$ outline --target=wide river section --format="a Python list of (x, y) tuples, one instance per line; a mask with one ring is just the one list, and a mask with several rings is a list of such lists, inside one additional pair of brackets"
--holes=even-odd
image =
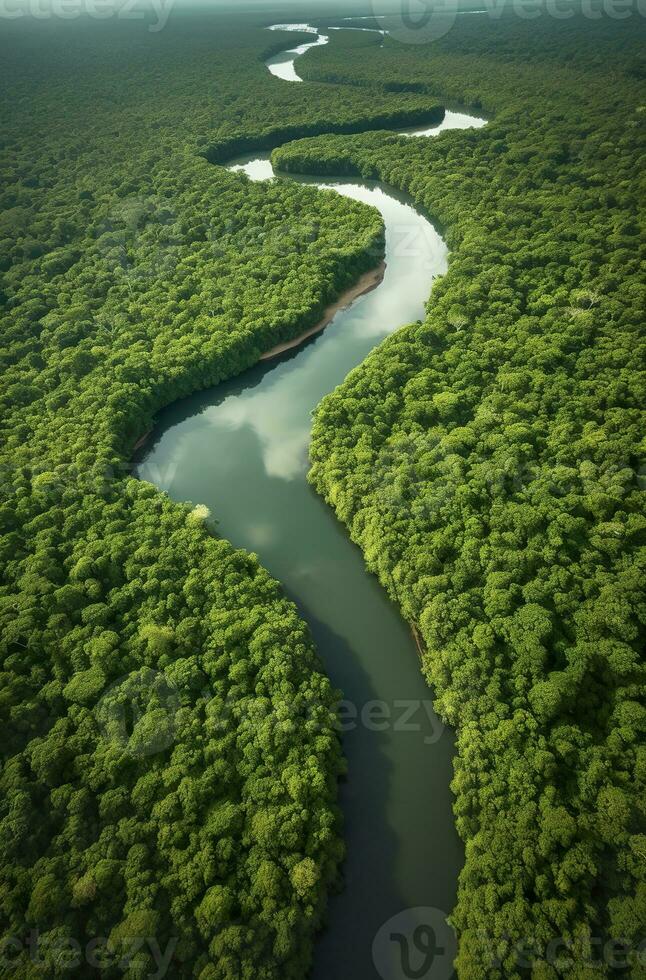
[[(162, 412), (137, 470), (140, 477), (156, 484), (176, 500), (206, 504), (218, 520), (217, 532), (238, 546), (254, 552), (280, 582), (308, 622), (327, 673), (344, 695), (344, 748), (349, 764), (349, 776), (340, 789), (347, 847), (344, 891), (329, 902), (329, 928), (318, 938), (312, 975), (319, 980), (364, 980), (404, 976), (373, 941), (384, 923), (404, 909), (432, 908), (442, 920), (455, 904), (456, 884), (463, 857), (451, 809), (453, 738), (432, 710), (432, 693), (422, 677), (416, 646), (409, 627), (364, 564), (361, 553), (306, 479), (312, 412), (323, 398), (392, 331), (423, 316), (434, 278), (447, 270), (447, 247), (434, 227), (407, 199), (382, 183), (327, 179), (306, 181), (379, 208), (386, 228), (386, 269), (382, 284), (337, 313), (325, 331), (279, 357), (265, 361), (235, 379), (177, 403)], [(272, 166), (266, 153), (234, 161), (229, 168), (253, 180), (272, 179)], [(443, 125), (411, 131), (410, 135), (433, 136), (445, 129), (481, 126), (486, 120), (448, 111)], [(270, 66), (295, 81), (293, 63), (303, 46), (270, 59)], [(313, 44), (323, 43), (315, 30)]]

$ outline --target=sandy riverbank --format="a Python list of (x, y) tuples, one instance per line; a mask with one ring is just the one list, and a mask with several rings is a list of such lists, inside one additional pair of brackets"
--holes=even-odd
[(385, 274), (386, 264), (383, 260), (378, 267), (363, 274), (351, 289), (347, 290), (333, 303), (327, 307), (321, 320), (315, 325), (296, 337), (272, 348), (260, 356), (259, 361), (268, 360), (281, 354), (286, 351), (298, 346), (310, 337), (322, 331), (334, 318), (339, 311), (347, 308), (359, 297), (375, 289), (382, 281)]
[(149, 437), (152, 433), (153, 429), (150, 429), (139, 438), (134, 445), (130, 453), (133, 454), (144, 445)]
[[(348, 307), (358, 298), (376, 288), (382, 281), (385, 274), (386, 264), (383, 260), (379, 266), (363, 274), (355, 284), (347, 290), (333, 303), (327, 307), (321, 320), (315, 325), (291, 340), (277, 345), (259, 357), (259, 361), (264, 361), (275, 357), (288, 350), (298, 346), (310, 337), (323, 330), (334, 318), (338, 312)], [(151, 428), (138, 439), (132, 449), (131, 454), (135, 453), (144, 446), (153, 430)]]

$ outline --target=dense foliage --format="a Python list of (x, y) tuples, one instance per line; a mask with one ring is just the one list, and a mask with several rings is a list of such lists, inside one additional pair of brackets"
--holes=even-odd
[(254, 559), (211, 535), (203, 508), (176, 505), (128, 475), (127, 456), (161, 405), (245, 369), (264, 350), (314, 322), (327, 302), (376, 259), (383, 233), (377, 214), (348, 200), (283, 183), (258, 186), (209, 164), (255, 146), (272, 147), (295, 135), (357, 131), (433, 118), (443, 95), (497, 114), (487, 130), (412, 142), (384, 133), (295, 143), (277, 155), (281, 166), (377, 174), (410, 193), (444, 224), (455, 256), (425, 321), (394, 336), (324, 404), (316, 422), (312, 476), (429, 647), (424, 666), (445, 717), (459, 728), (456, 816), (468, 850), (456, 912), (462, 977), (486, 976), (493, 950), (513, 977), (509, 940), (549, 941), (557, 935), (640, 936), (645, 842), (638, 832), (637, 733), (642, 717), (638, 701), (639, 543), (636, 368), (639, 287), (636, 176), (644, 171), (638, 140), (640, 59), (635, 24), (503, 23), (494, 30), (469, 17), (433, 48), (376, 43), (372, 35), (339, 35), (300, 62), (311, 84), (291, 86), (269, 76), (261, 59), (284, 43), (252, 24), (183, 17), (159, 34), (132, 31), (132, 24), (8, 24), (2, 42), (3, 119), (2, 260), (2, 707), (2, 923), (7, 937), (39, 932), (48, 975), (71, 975), (62, 957), (63, 940), (106, 936), (125, 961), (106, 964), (104, 974), (138, 976), (156, 967), (150, 943), (132, 958), (128, 937), (149, 937), (172, 956), (171, 976), (302, 978), (341, 853), (334, 792), (341, 766), (331, 690), (293, 607)]
[[(203, 508), (175, 505), (150, 486), (129, 477), (128, 454), (161, 405), (245, 369), (269, 348), (319, 319), (322, 308), (383, 254), (381, 219), (374, 210), (338, 196), (278, 182), (264, 188), (207, 163), (206, 154), (278, 131), (286, 119), (306, 132), (379, 123), (408, 108), (390, 95), (304, 85), (300, 95), (267, 73), (261, 55), (285, 41), (255, 27), (186, 17), (158, 36), (135, 31), (130, 24), (9, 24), (2, 42), (2, 371), (2, 700), (1, 906), (4, 937), (23, 942), (36, 930), (47, 975), (65, 975), (63, 942), (108, 937), (115, 952), (105, 975), (139, 975), (155, 966), (148, 944), (128, 966), (127, 936), (148, 937), (173, 956), (172, 974), (208, 977), (303, 977), (342, 850), (335, 800), (341, 761), (334, 712), (336, 696), (321, 671), (305, 626), (255, 559), (212, 537)], [(431, 114), (436, 101), (417, 95), (408, 115)]]
[(644, 637), (643, 380), (643, 247), (644, 111), (639, 65), (645, 34), (643, 24), (535, 21), (469, 19), (432, 47), (386, 43), (384, 49), (344, 58), (335, 47), (313, 51), (303, 60), (303, 76), (359, 84), (406, 82), (484, 108), (494, 117), (486, 129), (411, 141), (387, 134), (299, 141), (274, 152), (274, 162), (284, 169), (377, 176), (410, 193), (443, 227), (454, 252), (448, 274), (435, 289), (425, 320), (393, 335), (322, 404), (314, 422), (311, 480), (347, 525), (369, 564), (425, 640), (424, 670), (438, 696), (436, 706), (458, 732), (455, 813), (467, 851), (454, 920), (459, 936), (458, 972), (461, 977), (518, 976), (520, 960), (535, 961), (534, 976), (586, 976), (606, 972), (599, 942), (625, 940), (635, 976), (641, 975), (636, 953), (646, 920), (642, 653)]

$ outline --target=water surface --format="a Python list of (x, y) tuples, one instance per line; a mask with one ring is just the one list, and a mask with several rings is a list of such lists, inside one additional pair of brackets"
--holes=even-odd
[[(447, 250), (437, 231), (402, 197), (376, 183), (326, 181), (323, 186), (380, 208), (386, 227), (386, 271), (383, 284), (339, 313), (324, 332), (274, 362), (265, 362), (238, 378), (172, 406), (163, 413), (138, 473), (177, 499), (205, 503), (219, 519), (218, 531), (233, 543), (254, 552), (283, 585), (309, 623), (326, 670), (357, 716), (357, 725), (343, 736), (350, 774), (341, 794), (348, 850), (345, 891), (330, 903), (330, 927), (317, 943), (314, 976), (323, 980), (376, 977), (371, 955), (372, 939), (384, 921), (405, 907), (428, 905), (451, 911), (462, 854), (454, 827), (449, 786), (452, 774), (453, 739), (435, 716), (410, 631), (373, 576), (367, 573), (361, 555), (331, 511), (306, 483), (312, 410), (391, 330), (422, 316), (434, 276), (446, 271)], [(272, 175), (268, 158), (259, 156), (235, 165), (258, 180)]]
[(329, 39), (327, 35), (319, 34), (316, 29), (306, 24), (276, 24), (267, 29), (274, 31), (299, 31), (316, 35), (315, 40), (301, 44), (295, 47), (280, 52), (268, 59), (265, 63), (270, 73), (284, 80), (299, 82), (303, 81), (296, 72), (294, 66), (295, 60), (311, 48), (322, 45), (327, 44)]
[[(448, 915), (455, 902), (456, 882), (464, 855), (454, 827), (449, 786), (452, 775), (453, 739), (434, 713), (411, 632), (374, 577), (366, 572), (362, 556), (332, 512), (306, 483), (312, 410), (391, 331), (423, 316), (434, 277), (446, 271), (447, 249), (440, 235), (407, 198), (380, 183), (302, 179), (379, 208), (386, 227), (386, 274), (380, 286), (337, 314), (325, 331), (271, 362), (263, 362), (240, 377), (174, 405), (162, 413), (138, 473), (178, 500), (206, 504), (218, 520), (218, 532), (236, 545), (257, 553), (262, 563), (281, 582), (309, 624), (326, 671), (346, 699), (344, 745), (350, 772), (340, 792), (348, 851), (344, 891), (329, 903), (329, 926), (316, 944), (313, 975), (318, 980), (371, 980), (378, 975), (372, 953), (373, 939), (384, 922), (404, 908), (433, 907)], [(269, 156), (257, 154), (236, 160), (229, 168), (256, 181), (273, 177)], [(410, 135), (433, 135), (445, 129), (485, 123), (463, 114), (449, 113), (441, 125), (412, 131)], [(302, 45), (282, 61), (270, 58), (269, 69), (287, 78)]]

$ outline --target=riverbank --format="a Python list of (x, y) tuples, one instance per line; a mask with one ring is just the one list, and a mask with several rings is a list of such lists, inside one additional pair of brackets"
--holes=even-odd
[[(313, 411), (399, 326), (422, 318), (434, 278), (447, 273), (447, 248), (436, 228), (409, 201), (386, 186), (343, 175), (326, 175), (309, 180), (378, 210), (383, 223), (383, 251), (368, 261), (373, 266), (382, 255), (386, 261), (361, 277), (332, 304), (301, 325), (301, 335), (272, 349), (271, 355), (299, 344), (298, 348), (161, 412), (151, 448), (136, 471), (142, 478), (162, 486), (174, 500), (200, 501), (217, 514), (219, 535), (255, 555), (281, 584), (307, 621), (325, 669), (354, 716), (342, 734), (349, 778), (338, 789), (348, 850), (344, 868), (345, 890), (329, 902), (328, 929), (318, 937), (312, 980), (349, 976), (361, 980), (375, 977), (372, 944), (381, 927), (404, 908), (454, 908), (458, 874), (464, 858), (451, 808), (454, 747), (452, 736), (433, 713), (432, 695), (420, 668), (420, 650), (410, 627), (365, 565), (363, 557), (332, 512), (313, 491), (307, 479)], [(270, 181), (273, 174), (269, 154), (258, 152), (230, 164), (256, 182)], [(333, 329), (325, 330), (312, 342), (302, 343), (336, 315)], [(400, 229), (405, 229), (417, 247), (402, 249)], [(403, 705), (416, 716), (398, 724)], [(376, 726), (371, 719), (377, 705), (382, 714)], [(361, 302), (352, 301), (368, 290)]]
[(152, 433), (154, 429), (149, 429), (140, 437), (138, 439), (134, 445), (131, 452), (133, 454), (143, 447)]
[(278, 356), (286, 351), (299, 346), (306, 340), (325, 329), (339, 312), (348, 308), (357, 298), (370, 292), (379, 286), (383, 280), (386, 268), (386, 262), (382, 261), (376, 268), (363, 274), (355, 284), (347, 290), (333, 303), (327, 307), (322, 318), (317, 324), (290, 340), (275, 346), (260, 356), (259, 361), (266, 361)]

